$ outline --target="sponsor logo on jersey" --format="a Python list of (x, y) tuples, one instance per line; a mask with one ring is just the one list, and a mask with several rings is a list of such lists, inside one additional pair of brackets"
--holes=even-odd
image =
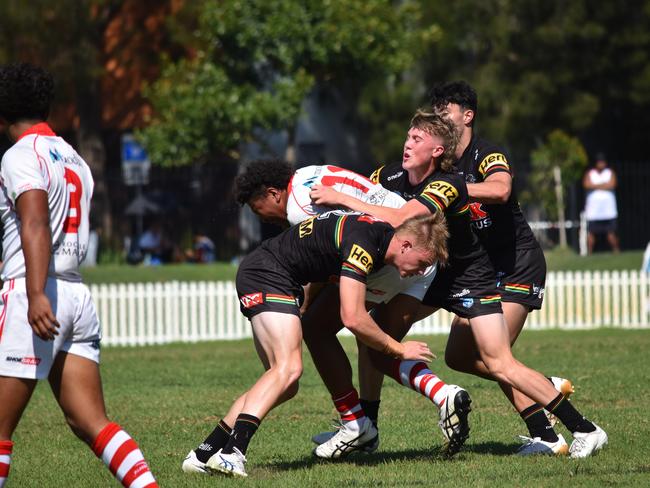
[(313, 230), (314, 222), (315, 218), (313, 217), (302, 222), (299, 226), (299, 238), (301, 239), (312, 234)]
[(455, 298), (463, 297), (464, 296), (470, 294), (470, 290), (465, 288), (460, 292), (453, 295), (451, 295)]
[(387, 181), (391, 181), (400, 177), (403, 175), (404, 171), (399, 171), (399, 172), (387, 177)]
[(7, 362), (13, 362), (22, 364), (26, 365), (35, 366), (39, 365), (42, 359), (38, 357), (31, 357), (29, 356), (23, 357), (7, 356), (6, 359)]
[(382, 166), (376, 170), (371, 174), (370, 179), (373, 183), (379, 183), (379, 181), (380, 173), (384, 166)]
[(310, 188), (316, 183), (317, 178), (316, 176), (312, 176), (312, 177), (306, 179), (302, 184), (304, 186)]
[(479, 165), (478, 168), (479, 173), (484, 176), (496, 168), (500, 168), (504, 169), (509, 170), (509, 166), (507, 161), (505, 157), (502, 153), (491, 153), (485, 157)]
[(492, 222), (487, 211), (483, 209), (483, 203), (474, 202), (469, 205), (471, 223), (474, 228), (478, 230), (484, 229), (491, 226)]
[(62, 160), (62, 158), (57, 148), (50, 148), (49, 153), (51, 158), (53, 162), (57, 162)]
[(347, 259), (348, 262), (359, 268), (365, 272), (366, 274), (370, 273), (373, 267), (373, 260), (370, 254), (364, 249), (360, 245), (354, 244)]
[(433, 181), (426, 186), (422, 193), (425, 198), (427, 197), (436, 201), (440, 204), (443, 211), (453, 203), (459, 195), (458, 190), (450, 183), (442, 181)]
[(257, 292), (245, 295), (240, 297), (240, 301), (243, 307), (247, 309), (251, 308), (263, 303), (263, 296), (262, 292)]

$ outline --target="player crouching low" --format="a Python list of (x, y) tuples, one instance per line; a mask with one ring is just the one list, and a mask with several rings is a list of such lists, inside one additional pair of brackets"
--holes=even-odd
[[(443, 217), (437, 216), (411, 219), (395, 229), (388, 224), (366, 215), (334, 211), (307, 220), (264, 242), (243, 260), (238, 271), (236, 281), (241, 311), (251, 322), (256, 348), (266, 371), (251, 388), (236, 400), (222, 421), (224, 435), (214, 441), (212, 448), (216, 451), (205, 464), (196, 462), (192, 451), (182, 466), (184, 470), (246, 476), (245, 466), (247, 448), (261, 421), (271, 409), (296, 395), (302, 370), (302, 331), (299, 308), (303, 285), (310, 282), (323, 282), (334, 276), (340, 277), (340, 314), (344, 324), (357, 338), (373, 349), (392, 357), (405, 360), (428, 361), (434, 357), (425, 343), (413, 341), (400, 343), (381, 330), (365, 309), (366, 278), (371, 271), (386, 264), (397, 268), (401, 276), (410, 276), (422, 273), (436, 261), (444, 262), (447, 256), (446, 241), (448, 235)], [(358, 449), (372, 442), (377, 435), (371, 423), (358, 421), (357, 436), (349, 442)], [(229, 436), (227, 426), (234, 426)]]

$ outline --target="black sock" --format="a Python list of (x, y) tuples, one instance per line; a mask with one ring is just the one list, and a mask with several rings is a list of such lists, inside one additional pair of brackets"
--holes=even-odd
[(521, 412), (520, 415), (527, 425), (531, 438), (539, 437), (542, 440), (546, 442), (556, 442), (559, 440), (545, 414), (541, 405), (535, 403)]
[(577, 432), (592, 432), (596, 429), (594, 425), (580, 414), (564, 396), (560, 393), (557, 397), (550, 402), (545, 408), (557, 416), (560, 420), (572, 433)]
[(233, 449), (237, 448), (241, 453), (245, 455), (247, 450), (248, 445), (253, 435), (254, 435), (260, 424), (261, 420), (255, 416), (242, 413), (238, 416), (231, 435), (226, 445), (221, 452), (224, 454), (230, 454), (234, 452)]
[(378, 420), (378, 413), (380, 405), (380, 400), (374, 401), (360, 399), (360, 404), (366, 416), (372, 421), (375, 428), (377, 428)]
[(221, 419), (216, 427), (197, 449), (195, 449), (196, 458), (201, 462), (206, 463), (208, 459), (220, 449), (222, 449), (228, 442), (232, 429)]

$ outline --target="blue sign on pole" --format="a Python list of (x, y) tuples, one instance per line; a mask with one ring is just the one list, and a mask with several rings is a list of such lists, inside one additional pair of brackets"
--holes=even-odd
[(145, 150), (139, 142), (134, 138), (132, 134), (123, 134), (121, 140), (122, 152), (121, 150), (123, 177), (126, 185), (144, 185), (148, 183), (149, 179), (150, 162)]

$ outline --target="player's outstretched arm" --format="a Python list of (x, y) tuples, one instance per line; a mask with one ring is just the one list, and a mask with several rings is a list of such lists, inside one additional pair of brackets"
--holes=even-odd
[(427, 345), (423, 342), (411, 341), (400, 343), (381, 330), (365, 309), (365, 300), (366, 286), (363, 282), (343, 276), (340, 280), (340, 311), (343, 324), (361, 341), (368, 346), (389, 356), (405, 360), (412, 360), (431, 361), (434, 356)]
[(324, 205), (332, 207), (344, 207), (354, 211), (366, 213), (389, 223), (394, 227), (401, 225), (406, 219), (429, 214), (429, 210), (423, 205), (415, 200), (408, 201), (405, 205), (400, 208), (393, 208), (369, 204), (350, 195), (339, 192), (331, 187), (318, 184), (313, 186), (310, 195), (314, 203), (318, 205)]

